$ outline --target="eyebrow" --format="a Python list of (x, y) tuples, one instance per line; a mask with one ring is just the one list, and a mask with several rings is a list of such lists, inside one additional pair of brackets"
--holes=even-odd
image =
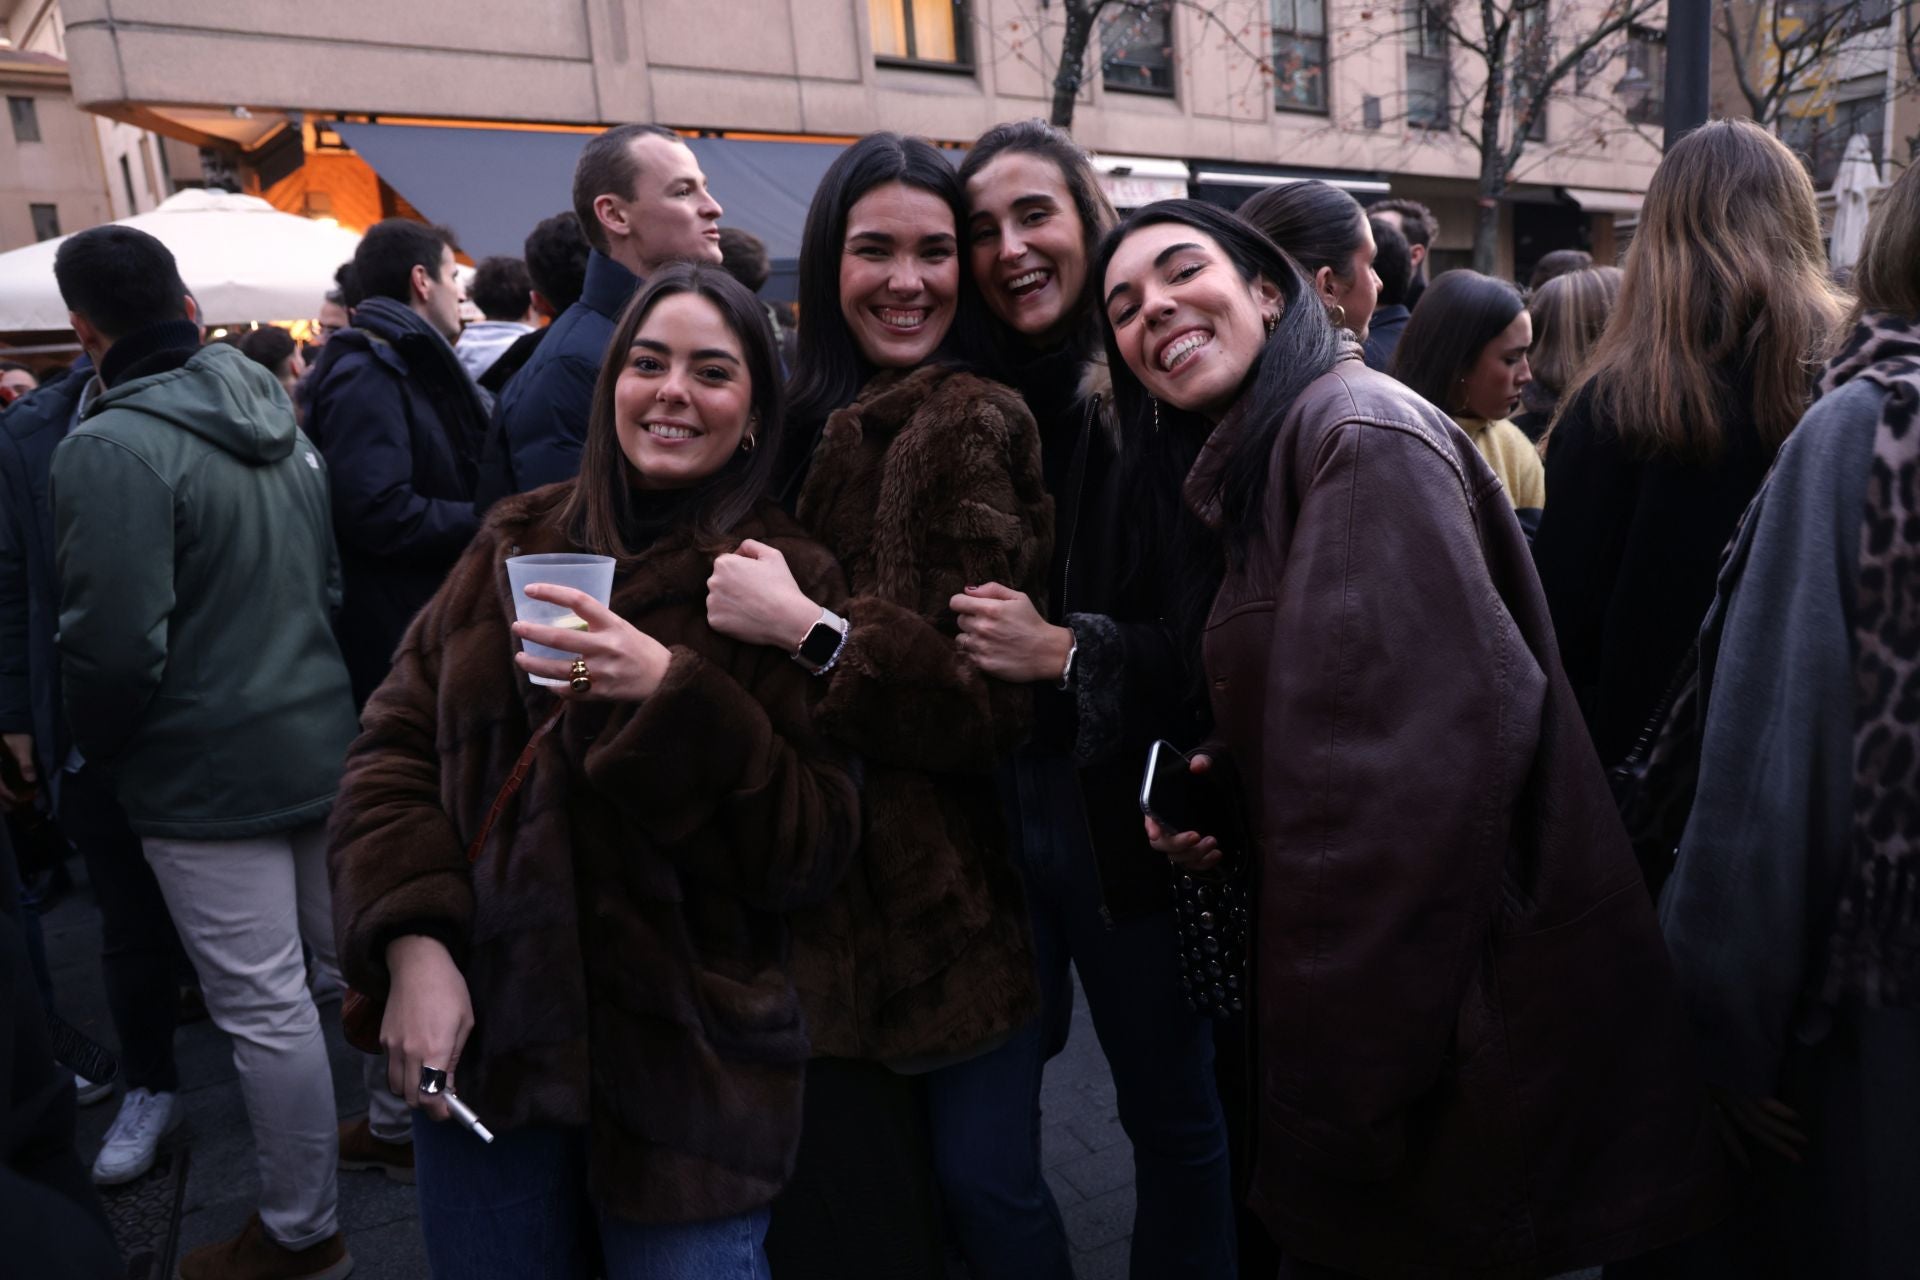
[[(847, 243), (866, 242), (881, 246), (891, 246), (896, 243), (895, 238), (889, 233), (873, 230), (851, 232), (846, 236)], [(923, 245), (939, 243), (957, 243), (956, 233), (942, 231), (925, 235), (919, 238), (918, 244)]]
[[(713, 348), (702, 348), (690, 353), (692, 359), (722, 359), (737, 365), (741, 362), (738, 357), (725, 349)], [(672, 349), (669, 345), (652, 339), (635, 338), (630, 347), (643, 349), (662, 355), (672, 355)]]
[[(1202, 245), (1192, 242), (1180, 242), (1169, 246), (1156, 256), (1152, 264), (1153, 268), (1158, 269), (1164, 266), (1173, 256), (1184, 250), (1204, 250)], [(1103, 307), (1111, 305), (1115, 297), (1124, 292), (1131, 291), (1131, 284), (1123, 281), (1111, 290), (1103, 303)]]

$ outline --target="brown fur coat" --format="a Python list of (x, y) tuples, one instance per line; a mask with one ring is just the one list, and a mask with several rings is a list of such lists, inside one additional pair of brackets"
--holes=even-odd
[[(369, 701), (334, 811), (330, 866), (341, 955), (349, 982), (372, 995), (387, 991), (386, 944), (415, 932), (446, 941), (469, 982), (476, 1024), (457, 1071), (462, 1096), (496, 1129), (543, 1123), (591, 1128), (590, 1188), (607, 1210), (634, 1221), (679, 1222), (737, 1214), (769, 1203), (788, 1177), (799, 1131), (802, 1074), (810, 1049), (789, 967), (788, 908), (825, 897), (857, 845), (858, 793), (840, 752), (815, 734), (810, 707), (819, 684), (781, 653), (720, 638), (705, 623), (705, 585), (713, 560), (674, 530), (616, 573), (612, 608), (672, 650), (661, 688), (642, 704), (586, 702), (569, 706), (471, 869), (464, 853), (552, 696), (515, 669), (506, 556), (573, 549), (557, 517), (570, 486), (556, 485), (504, 501), (401, 642), (391, 675)], [(830, 556), (771, 505), (734, 531), (778, 547), (814, 598), (838, 600), (841, 577)]]
[(985, 678), (957, 653), (950, 598), (968, 585), (999, 581), (1043, 603), (1052, 541), (1052, 501), (1045, 493), (1037, 428), (1022, 399), (1000, 384), (946, 368), (927, 367), (873, 378), (852, 405), (831, 415), (818, 445), (799, 501), (800, 518), (839, 558), (852, 588), (850, 637), (816, 714), (822, 730), (865, 757), (863, 846), (852, 870), (827, 905), (795, 916), (796, 970), (817, 1053), (872, 1059), (961, 1052), (1024, 1023), (1037, 1009), (1025, 899), (1006, 851), (1006, 827), (993, 770), (1031, 730), (1031, 691)]

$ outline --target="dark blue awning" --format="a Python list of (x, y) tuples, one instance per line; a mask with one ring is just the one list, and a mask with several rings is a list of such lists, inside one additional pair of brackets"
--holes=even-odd
[[(331, 126), (381, 177), (426, 217), (450, 227), (469, 256), (522, 255), (525, 237), (540, 220), (570, 208), (574, 164), (590, 133), (454, 127), (337, 123)], [(806, 211), (823, 173), (844, 148), (840, 144), (693, 138), (687, 140), (708, 178), (710, 190), (724, 208), (723, 223), (753, 233), (765, 242), (775, 273), (762, 293), (776, 300), (790, 300)]]

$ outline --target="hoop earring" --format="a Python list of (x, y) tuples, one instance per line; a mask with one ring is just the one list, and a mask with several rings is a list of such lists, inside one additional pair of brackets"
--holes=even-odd
[(757, 439), (755, 433), (750, 430), (744, 434), (738, 450), (744, 453), (752, 453), (757, 446)]
[(1333, 326), (1337, 328), (1347, 328), (1347, 318), (1343, 304), (1336, 303), (1328, 309), (1329, 319)]
[(1153, 429), (1155, 434), (1159, 433), (1161, 428), (1160, 415), (1160, 403), (1157, 398), (1150, 397), (1153, 411)]

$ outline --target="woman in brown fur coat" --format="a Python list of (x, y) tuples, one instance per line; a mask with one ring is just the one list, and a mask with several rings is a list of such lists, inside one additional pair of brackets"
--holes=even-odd
[[(390, 1087), (413, 1106), (422, 1226), (435, 1275), (462, 1278), (589, 1275), (597, 1251), (609, 1277), (766, 1277), (760, 1239), (798, 1143), (807, 1037), (789, 964), (788, 910), (827, 896), (857, 843), (859, 798), (844, 755), (812, 727), (813, 680), (782, 654), (722, 637), (706, 624), (704, 587), (716, 550), (746, 539), (779, 552), (814, 597), (838, 602), (844, 590), (834, 559), (764, 496), (783, 416), (770, 336), (752, 295), (713, 266), (678, 266), (656, 275), (622, 318), (599, 381), (579, 480), (503, 501), (401, 645), (391, 675), (369, 702), (335, 810), (331, 871), (343, 966), (356, 989), (386, 1001), (381, 1039), (390, 1056)], [(515, 622), (506, 557), (581, 550), (617, 559), (610, 608), (566, 587), (530, 586), (526, 594), (570, 608), (589, 624), (586, 633)], [(438, 1068), (499, 1137), (490, 1147), (447, 1123), (444, 1097), (421, 1097), (422, 1068)], [(581, 655), (581, 665), (516, 653), (516, 636)], [(504, 806), (495, 803), (530, 737), (531, 772)], [(559, 700), (520, 673), (563, 681)], [(466, 850), (492, 821), (475, 861)]]
[(768, 1248), (781, 1278), (940, 1275), (938, 1234), (928, 1221), (924, 1173), (930, 1162), (955, 1234), (976, 1274), (1006, 1280), (1071, 1276), (1063, 1228), (1026, 1134), (1040, 1057), (1023, 1044), (1040, 1033), (1026, 909), (1006, 847), (1006, 818), (995, 773), (1031, 729), (1031, 692), (983, 677), (958, 650), (950, 599), (969, 585), (996, 581), (1043, 598), (1051, 547), (1052, 504), (1044, 489), (1037, 426), (1017, 393), (962, 369), (979, 327), (978, 302), (959, 260), (964, 197), (952, 167), (924, 141), (877, 133), (852, 146), (826, 174), (810, 209), (801, 258), (801, 350), (793, 388), (796, 427), (791, 460), (801, 521), (839, 557), (853, 592), (842, 621), (770, 556), (749, 545), (716, 563), (708, 615), (722, 633), (791, 651), (814, 629), (827, 643), (817, 725), (864, 758), (864, 842), (850, 874), (825, 906), (796, 917), (796, 969), (816, 1050), (795, 1184), (777, 1208)]

